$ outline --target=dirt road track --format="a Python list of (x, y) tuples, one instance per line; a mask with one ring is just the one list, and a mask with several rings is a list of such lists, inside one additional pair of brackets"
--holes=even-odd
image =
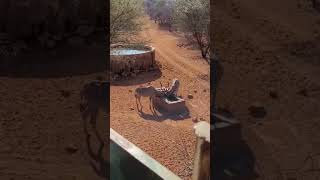
[[(111, 127), (138, 146), (175, 173), (184, 179), (189, 179), (192, 173), (193, 159), (193, 155), (195, 147), (195, 141), (192, 118), (197, 117), (202, 118), (209, 122), (210, 89), (209, 82), (209, 65), (201, 58), (199, 51), (180, 48), (176, 45), (178, 43), (179, 37), (166, 30), (159, 28), (158, 25), (147, 20), (146, 30), (142, 33), (144, 37), (151, 40), (150, 44), (155, 47), (156, 55), (156, 59), (161, 65), (161, 74), (159, 78), (153, 78), (159, 75), (155, 72), (141, 74), (134, 78), (121, 82), (117, 82), (118, 86), (111, 86)], [(164, 86), (174, 78), (179, 78), (181, 85), (179, 92), (187, 101), (187, 106), (189, 110), (189, 114), (179, 120), (173, 119), (171, 117), (163, 116), (156, 117), (151, 114), (147, 99), (143, 100), (144, 114), (140, 116), (137, 111), (133, 93), (135, 88), (141, 85), (146, 85), (149, 83), (159, 88), (161, 81)], [(188, 94), (192, 94), (194, 99), (187, 99)]]

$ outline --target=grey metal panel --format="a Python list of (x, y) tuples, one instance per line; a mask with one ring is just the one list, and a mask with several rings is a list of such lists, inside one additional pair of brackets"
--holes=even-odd
[(112, 141), (123, 149), (140, 162), (145, 166), (147, 167), (156, 174), (160, 177), (165, 180), (181, 180), (181, 178), (180, 178), (161, 164), (146, 153), (136, 146), (127, 140), (111, 128), (110, 129), (110, 137), (111, 141)]

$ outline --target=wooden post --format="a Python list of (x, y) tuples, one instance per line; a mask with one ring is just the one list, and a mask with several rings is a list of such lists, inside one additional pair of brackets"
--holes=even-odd
[(209, 180), (210, 178), (210, 124), (206, 122), (202, 121), (202, 122), (197, 123), (194, 127), (197, 140), (196, 141), (196, 147), (193, 172), (192, 179), (193, 180)]

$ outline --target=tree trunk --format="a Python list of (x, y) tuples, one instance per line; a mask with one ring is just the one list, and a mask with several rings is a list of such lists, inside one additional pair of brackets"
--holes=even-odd
[(206, 59), (207, 59), (207, 52), (206, 54), (205, 50), (201, 49), (201, 53), (203, 58)]
[(207, 61), (208, 63), (209, 61), (207, 59), (208, 47), (205, 47), (204, 43), (202, 39), (202, 35), (199, 33), (194, 33), (194, 38), (196, 39), (199, 49), (201, 52), (202, 58), (206, 59)]

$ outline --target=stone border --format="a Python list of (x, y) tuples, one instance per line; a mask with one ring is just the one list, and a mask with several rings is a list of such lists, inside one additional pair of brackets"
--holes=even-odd
[(141, 50), (147, 50), (147, 52), (139, 54), (121, 55), (111, 55), (110, 53), (110, 64), (111, 72), (114, 73), (123, 73), (120, 75), (124, 76), (128, 73), (136, 73), (140, 71), (148, 71), (152, 69), (152, 68), (155, 64), (155, 48), (151, 46), (144, 46), (124, 45), (113, 45), (112, 44), (111, 49), (118, 48), (129, 48)]

